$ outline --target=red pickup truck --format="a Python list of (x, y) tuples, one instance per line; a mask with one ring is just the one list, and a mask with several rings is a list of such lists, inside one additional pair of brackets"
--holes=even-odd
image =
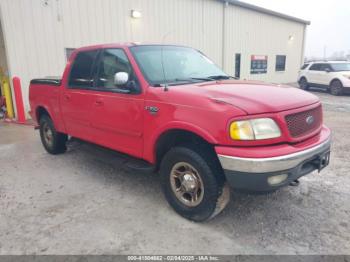
[(29, 95), (32, 118), (37, 121), (43, 145), (50, 154), (65, 153), (68, 135), (124, 153), (135, 161), (135, 170), (159, 172), (163, 191), (170, 205), (181, 215), (193, 221), (202, 221), (212, 218), (224, 208), (230, 197), (228, 183), (233, 189), (263, 192), (274, 191), (315, 170), (319, 171), (329, 164), (330, 146), (330, 130), (323, 124), (321, 103), (316, 96), (295, 88), (257, 82), (236, 80), (226, 74), (201, 52), (188, 47), (169, 45), (139, 45), (130, 43), (93, 46), (76, 49), (69, 60), (61, 79), (35, 79), (31, 81)]

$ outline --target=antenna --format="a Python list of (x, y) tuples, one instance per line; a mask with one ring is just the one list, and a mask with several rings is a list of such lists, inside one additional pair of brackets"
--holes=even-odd
[(163, 53), (165, 38), (173, 32), (175, 30), (171, 30), (173, 31), (170, 31), (163, 35), (161, 45), (161, 64), (163, 76), (164, 83), (163, 88), (164, 86), (164, 91), (168, 91), (168, 86), (166, 77), (164, 64)]
[(168, 86), (166, 77), (165, 72), (164, 64), (163, 59), (163, 50), (164, 46), (162, 42), (161, 51), (161, 63), (163, 76), (164, 86), (163, 84), (164, 88), (164, 91), (168, 91)]

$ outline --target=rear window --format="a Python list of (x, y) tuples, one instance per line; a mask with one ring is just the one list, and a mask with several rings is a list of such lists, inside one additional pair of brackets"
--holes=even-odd
[(350, 63), (332, 63), (331, 66), (334, 72), (335, 71), (350, 71)]
[(93, 86), (93, 71), (94, 63), (98, 50), (94, 50), (92, 51), (85, 51), (78, 53), (75, 59), (70, 73), (69, 82), (69, 86), (75, 88), (73, 87), (80, 88), (88, 88)]

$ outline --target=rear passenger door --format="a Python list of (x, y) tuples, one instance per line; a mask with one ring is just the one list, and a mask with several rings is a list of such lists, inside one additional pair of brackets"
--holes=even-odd
[(66, 129), (68, 134), (75, 137), (90, 141), (92, 140), (92, 135), (90, 123), (91, 119), (91, 113), (93, 98), (92, 90), (94, 83), (94, 76), (96, 72), (96, 67), (95, 62), (99, 52), (98, 50), (91, 50), (87, 51), (80, 51), (75, 57), (69, 73), (68, 81), (66, 86), (61, 94), (60, 102), (61, 104), (61, 109)]
[[(91, 124), (93, 135), (93, 140), (102, 145), (137, 157), (141, 157), (143, 148), (143, 127), (144, 105), (144, 96), (141, 91), (141, 88), (135, 75), (132, 67), (126, 54), (120, 47), (101, 50), (95, 82), (92, 111)], [(128, 83), (122, 86), (118, 86), (114, 84), (114, 77), (117, 72), (123, 72), (128, 73), (129, 77)]]
[(330, 65), (325, 63), (320, 65), (320, 69), (318, 83), (322, 85), (328, 86), (330, 83), (332, 79), (332, 72), (331, 74), (332, 69)]

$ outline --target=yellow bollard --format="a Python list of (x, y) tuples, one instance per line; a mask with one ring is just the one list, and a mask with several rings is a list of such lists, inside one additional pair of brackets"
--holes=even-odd
[(10, 118), (14, 118), (14, 112), (13, 108), (12, 101), (11, 91), (8, 79), (4, 78), (3, 79), (2, 83), (3, 87), (6, 103), (7, 116)]
[(1, 95), (4, 96), (4, 92), (3, 83), (4, 79), (5, 79), (2, 68), (0, 66), (0, 81)]
[(2, 78), (0, 75), (0, 81), (1, 95), (5, 96), (4, 95), (4, 91)]

